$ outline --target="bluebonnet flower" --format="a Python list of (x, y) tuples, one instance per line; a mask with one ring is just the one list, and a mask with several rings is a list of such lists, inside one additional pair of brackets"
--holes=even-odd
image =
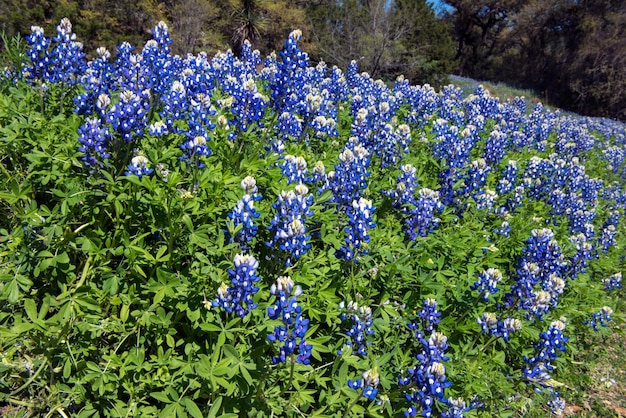
[(608, 163), (607, 168), (609, 170), (616, 174), (618, 173), (620, 169), (626, 155), (625, 150), (617, 146), (610, 146), (603, 150), (603, 154)]
[(317, 195), (319, 195), (330, 187), (324, 164), (322, 161), (317, 161), (312, 171), (312, 175), (310, 180), (313, 184), (317, 186)]
[(157, 121), (148, 126), (148, 133), (153, 136), (162, 136), (168, 133), (168, 129), (166, 123), (162, 121)]
[(368, 231), (376, 226), (372, 219), (372, 214), (375, 210), (371, 201), (361, 197), (359, 200), (353, 200), (351, 207), (347, 209), (348, 221), (348, 225), (345, 229), (345, 244), (339, 250), (337, 256), (349, 261), (358, 261), (361, 254), (368, 254), (367, 244), (369, 244), (370, 239)]
[(541, 290), (542, 291), (533, 292), (531, 297), (525, 301), (524, 307), (531, 313), (541, 318), (543, 314), (548, 312), (550, 308), (556, 305), (556, 302), (550, 292)]
[(168, 181), (169, 175), (169, 171), (166, 166), (162, 163), (158, 163), (156, 167), (157, 173), (159, 173), (163, 181), (167, 183)]
[(173, 61), (170, 52), (169, 46), (172, 42), (166, 22), (160, 21), (152, 31), (153, 39), (147, 41), (141, 53), (140, 81), (142, 89), (151, 89), (155, 98), (159, 98), (159, 94), (165, 93), (170, 86), (174, 75)]
[(185, 161), (190, 161), (194, 165), (200, 168), (204, 168), (204, 164), (202, 161), (202, 157), (209, 156), (213, 153), (212, 152), (207, 143), (207, 138), (201, 135), (199, 135), (191, 139), (186, 140), (180, 147), (186, 153), (179, 158)]
[[(343, 321), (348, 321), (348, 324), (351, 324), (349, 330), (345, 331), (345, 335), (349, 338), (345, 341), (346, 346), (351, 348), (354, 355), (367, 356), (367, 348), (372, 342), (368, 340), (368, 336), (375, 334), (372, 328), (373, 320), (371, 308), (367, 306), (359, 306), (357, 302), (349, 301), (346, 307), (345, 302), (341, 302), (339, 306), (342, 311), (339, 318)], [(342, 355), (342, 350), (338, 350), (338, 354)]]
[[(526, 247), (516, 265), (516, 270), (513, 275), (515, 282), (510, 292), (505, 295), (506, 306), (512, 306), (517, 305), (520, 309), (524, 309), (540, 317), (551, 308), (556, 305), (558, 296), (563, 290), (564, 283), (562, 279), (567, 272), (566, 264), (563, 259), (560, 247), (554, 238), (554, 233), (548, 228), (531, 231), (531, 236), (526, 242)], [(542, 290), (535, 292), (536, 284), (541, 284)]]
[(504, 206), (504, 210), (508, 212), (515, 212), (515, 209), (521, 207), (526, 193), (525, 187), (520, 185), (521, 186), (516, 186), (513, 190), (513, 194), (506, 202)]
[(187, 94), (187, 89), (181, 81), (175, 80), (167, 91), (162, 95), (161, 99), (163, 103), (163, 108), (159, 113), (164, 120), (160, 123), (164, 123), (167, 129), (175, 132), (177, 131), (175, 125), (176, 121), (182, 120), (187, 116), (189, 106), (190, 108), (189, 98)]
[(142, 136), (143, 130), (146, 126), (149, 108), (149, 95), (147, 91), (136, 93), (129, 90), (125, 90), (119, 95), (120, 100), (112, 105), (107, 114), (107, 119), (114, 131), (118, 133), (124, 142), (131, 142), (137, 137)]
[(592, 314), (591, 319), (587, 321), (583, 321), (583, 324), (585, 324), (597, 331), (599, 325), (603, 327), (608, 327), (608, 322), (612, 320), (611, 315), (613, 312), (612, 308), (608, 307), (609, 306), (604, 306), (600, 311)]
[(517, 173), (518, 171), (517, 166), (517, 162), (514, 160), (509, 160), (506, 166), (503, 170), (498, 184), (495, 190), (501, 195), (507, 194), (515, 188), (517, 180)]
[(568, 228), (571, 233), (575, 233), (584, 232), (586, 224), (591, 224), (596, 216), (596, 212), (594, 208), (589, 209), (583, 199), (573, 199), (566, 210), (566, 214), (568, 218)]
[(618, 272), (602, 280), (602, 284), (603, 283), (606, 290), (609, 291), (617, 289), (621, 289), (622, 272)]
[(522, 371), (523, 378), (541, 387), (549, 387), (548, 381), (551, 379), (549, 372), (556, 368), (550, 363), (558, 357), (558, 352), (566, 349), (565, 344), (569, 339), (562, 334), (566, 326), (564, 318), (562, 318), (551, 323), (547, 331), (540, 333), (540, 341), (534, 344), (534, 348), (537, 350), (535, 355), (529, 358), (524, 355), (524, 362), (528, 365)]
[(442, 314), (437, 309), (438, 304), (435, 299), (428, 298), (424, 300), (422, 308), (418, 315), (422, 322), (422, 329), (427, 332), (433, 332), (441, 321)]
[(330, 188), (333, 193), (333, 201), (339, 205), (340, 210), (344, 210), (352, 206), (353, 201), (358, 201), (364, 191), (367, 187), (367, 180), (369, 176), (368, 168), (370, 163), (369, 151), (359, 144), (351, 140), (346, 146), (339, 156), (339, 163), (335, 165), (335, 170), (329, 174), (329, 178)]
[(222, 88), (226, 94), (230, 95), (232, 102), (230, 108), (234, 119), (230, 121), (233, 126), (241, 132), (246, 132), (252, 124), (262, 127), (262, 120), (268, 105), (267, 100), (258, 90), (255, 80), (252, 75), (253, 74), (243, 74), (239, 77), (235, 77), (228, 75), (222, 84)]
[(494, 232), (501, 235), (508, 238), (511, 230), (510, 225), (508, 221), (503, 221), (501, 224), (500, 228), (497, 228)]
[(436, 228), (440, 221), (435, 215), (443, 210), (443, 205), (440, 200), (439, 192), (426, 188), (421, 188), (418, 193), (419, 197), (415, 200), (414, 209), (409, 211), (409, 216), (405, 223), (405, 230), (410, 240), (414, 241), (418, 236), (425, 237)]
[(465, 188), (464, 193), (469, 196), (476, 196), (479, 190), (486, 184), (487, 178), (491, 168), (484, 159), (480, 158), (478, 160), (472, 161), (465, 182)]
[(505, 154), (507, 145), (508, 135), (507, 133), (502, 131), (497, 126), (490, 134), (486, 141), (484, 152), (484, 158), (487, 163), (493, 165), (498, 164), (503, 158)]
[[(78, 95), (74, 98), (75, 108), (75, 113), (80, 114), (91, 115), (96, 109), (96, 102), (101, 95), (108, 95), (115, 88), (113, 74), (113, 67), (109, 60), (111, 56), (110, 52), (104, 47), (100, 47), (96, 49), (97, 58), (87, 63), (87, 67), (84, 73), (80, 78), (80, 82), (85, 89), (84, 93)], [(104, 117), (103, 108), (100, 108), (100, 117)]]
[[(285, 42), (284, 48), (279, 53), (281, 59), (277, 61), (274, 57), (274, 62), (276, 70), (269, 81), (269, 86), (272, 93), (272, 99), (273, 107), (279, 111), (290, 110), (295, 103), (302, 102), (307, 93), (303, 87), (307, 80), (307, 72), (306, 70), (309, 65), (309, 56), (299, 48), (298, 43), (302, 36), (301, 30), (295, 30), (289, 34)], [(266, 67), (271, 68), (273, 64), (266, 61)]]
[(471, 288), (473, 290), (478, 290), (482, 299), (487, 302), (490, 295), (495, 294), (499, 289), (497, 286), (502, 279), (502, 274), (500, 270), (496, 268), (489, 268), (489, 269), (479, 274), (479, 280), (472, 285)]
[(295, 286), (293, 280), (287, 276), (282, 276), (277, 279), (277, 283), (272, 285), (270, 291), (277, 299), (276, 304), (272, 307), (268, 307), (268, 315), (271, 320), (281, 320), (282, 324), (274, 327), (273, 333), (267, 336), (268, 340), (272, 342), (279, 342), (283, 343), (280, 348), (280, 355), (272, 357), (272, 363), (286, 362), (288, 357), (295, 355), (295, 362), (303, 364), (309, 364), (312, 346), (306, 342), (305, 335), (308, 329), (309, 320), (302, 317), (302, 309), (298, 304), (296, 298), (302, 294), (301, 286)]
[(49, 73), (51, 64), (51, 58), (48, 51), (48, 48), (50, 44), (50, 39), (45, 36), (44, 29), (38, 26), (31, 26), (31, 34), (26, 37), (26, 40), (29, 47), (26, 52), (30, 60), (30, 65), (26, 68), (25, 73), (26, 77), (30, 80), (46, 81), (49, 77)]
[(411, 209), (411, 205), (415, 205), (416, 201), (415, 195), (417, 191), (418, 181), (416, 174), (416, 168), (410, 164), (401, 165), (402, 174), (397, 178), (396, 187), (394, 190), (384, 190), (382, 193), (394, 199), (392, 202), (392, 206), (404, 213), (409, 213)]
[(280, 135), (283, 140), (290, 139), (288, 138), (296, 139), (301, 137), (303, 132), (303, 120), (297, 115), (293, 113), (288, 111), (283, 111), (279, 117), (277, 123), (276, 128)]
[(463, 413), (468, 411), (472, 408), (466, 404), (465, 400), (461, 398), (455, 399), (448, 399), (449, 409), (441, 414), (441, 418), (463, 418)]
[(504, 341), (508, 341), (511, 333), (519, 331), (522, 327), (522, 323), (519, 319), (507, 318), (503, 321), (499, 321), (495, 313), (485, 312), (481, 317), (477, 319), (477, 322), (481, 327), (482, 332), (488, 334), (498, 337), (502, 337)]
[(619, 223), (620, 213), (619, 211), (612, 211), (609, 216), (607, 220), (603, 223), (601, 232), (598, 238), (598, 244), (600, 248), (602, 248), (603, 252), (607, 253), (610, 248), (616, 244), (617, 228)]
[(137, 154), (132, 158), (131, 163), (127, 166), (127, 170), (124, 174), (127, 176), (130, 175), (135, 175), (141, 178), (144, 175), (150, 175), (154, 170), (148, 167), (149, 160), (145, 156), (141, 154)]
[(441, 363), (449, 358), (444, 354), (448, 346), (446, 336), (438, 332), (433, 332), (427, 341), (421, 332), (417, 331), (414, 335), (422, 345), (422, 353), (415, 355), (419, 363), (417, 366), (409, 368), (407, 372), (408, 376), (399, 378), (399, 384), (404, 386), (411, 385), (411, 391), (404, 396), (411, 404), (404, 414), (407, 417), (415, 416), (420, 410), (423, 417), (428, 417), (432, 416), (435, 401), (446, 402), (444, 390), (451, 386), (451, 382), (447, 380), (445, 366)]
[(78, 140), (80, 144), (79, 151), (84, 154), (81, 159), (87, 168), (103, 167), (105, 161), (110, 155), (107, 151), (107, 147), (111, 137), (110, 133), (98, 118), (88, 118), (85, 122), (78, 130), (79, 135)]
[(296, 184), (308, 182), (311, 180), (308, 176), (307, 164), (305, 159), (301, 156), (285, 155), (282, 163), (279, 163), (279, 166), (282, 170), (282, 176), (287, 178), (288, 184), (296, 183)]
[(54, 82), (61, 82), (71, 85), (76, 84), (80, 76), (85, 70), (84, 54), (82, 50), (83, 46), (81, 43), (76, 41), (76, 36), (72, 31), (72, 25), (68, 18), (63, 18), (57, 28), (57, 34), (53, 39), (55, 45), (49, 56), (50, 68), (49, 81)]
[(282, 191), (278, 198), (278, 202), (272, 205), (276, 212), (269, 229), (273, 236), (271, 241), (266, 244), (269, 246), (276, 246), (287, 253), (286, 265), (290, 266), (309, 250), (311, 246), (308, 242), (310, 236), (307, 232), (306, 219), (314, 214), (310, 209), (314, 197), (308, 193), (308, 188), (303, 184), (299, 184), (295, 187), (295, 191)]
[(236, 229), (241, 224), (241, 229), (232, 237), (230, 237), (230, 242), (234, 242), (238, 243), (239, 247), (242, 251), (249, 251), (252, 239), (256, 236), (258, 227), (254, 223), (254, 219), (258, 218), (261, 214), (254, 208), (254, 202), (260, 200), (261, 196), (257, 194), (256, 180), (251, 176), (248, 176), (241, 181), (241, 186), (244, 191), (244, 195), (238, 202), (233, 211), (227, 215), (233, 222)]
[(490, 213), (493, 209), (494, 204), (498, 196), (497, 193), (485, 187), (484, 189), (474, 195), (474, 199), (476, 203), (476, 209), (481, 210), (485, 209)]
[(258, 292), (259, 288), (255, 285), (260, 279), (257, 274), (258, 262), (252, 255), (238, 254), (234, 257), (234, 269), (229, 269), (228, 274), (231, 281), (230, 287), (224, 282), (217, 291), (218, 295), (212, 303), (212, 307), (221, 307), (229, 313), (234, 313), (241, 318), (245, 317), (250, 311), (254, 309), (257, 305), (253, 300), (254, 295)]
[(562, 416), (565, 410), (565, 401), (562, 399), (557, 391), (551, 388), (549, 389), (551, 397), (547, 404), (551, 409), (553, 415), (558, 417)]
[(197, 94), (189, 98), (189, 107), (185, 115), (185, 120), (187, 124), (187, 130), (184, 132), (188, 140), (192, 140), (198, 136), (202, 136), (208, 140), (210, 137), (210, 131), (214, 129), (217, 126), (212, 122), (211, 117), (216, 114), (216, 110), (214, 106), (212, 106), (210, 96), (204, 93), (197, 93)]
[(582, 232), (572, 236), (568, 239), (575, 247), (576, 253), (568, 259), (567, 274), (568, 278), (574, 279), (578, 277), (578, 275), (585, 272), (589, 262), (593, 257), (593, 248), (591, 243), (587, 239), (586, 235)]
[(375, 400), (378, 391), (377, 387), (379, 383), (379, 376), (378, 371), (376, 367), (373, 368), (362, 373), (362, 378), (354, 380), (348, 379), (348, 385), (351, 389), (360, 390), (362, 389), (362, 395), (366, 398), (371, 401)]
[(541, 200), (545, 198), (549, 191), (550, 184), (548, 183), (546, 174), (550, 171), (550, 162), (547, 160), (537, 156), (533, 156), (529, 161), (524, 172), (523, 184), (526, 189), (526, 192), (529, 198), (537, 200)]

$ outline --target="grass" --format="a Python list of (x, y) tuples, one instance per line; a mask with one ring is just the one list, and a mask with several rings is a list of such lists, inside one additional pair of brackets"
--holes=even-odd
[(487, 81), (480, 81), (465, 77), (450, 74), (449, 79), (452, 84), (459, 86), (466, 96), (467, 95), (472, 94), (479, 85), (481, 85), (493, 95), (498, 97), (505, 102), (516, 97), (521, 97), (521, 96), (534, 101), (541, 101), (538, 93), (531, 90), (518, 89), (503, 83), (494, 83)]

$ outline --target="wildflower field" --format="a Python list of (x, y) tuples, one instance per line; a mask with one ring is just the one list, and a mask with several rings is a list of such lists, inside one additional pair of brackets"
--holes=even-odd
[(0, 90), (0, 410), (5, 416), (148, 417), (294, 417), (408, 416), (475, 417), (558, 416), (579, 397), (578, 388), (591, 385), (583, 359), (586, 351), (613, 338), (623, 320), (624, 227), (626, 126), (615, 121), (562, 115), (518, 97), (504, 103), (481, 87), (466, 97), (455, 87), (413, 86), (401, 78), (388, 85), (359, 72), (355, 62), (347, 70), (312, 64), (298, 45), (301, 34), (294, 30), (279, 53), (263, 58), (246, 44), (239, 59), (231, 53), (172, 56), (167, 25), (159, 23), (142, 49), (123, 42), (113, 53), (101, 48), (88, 60), (65, 18), (51, 39), (36, 25), (24, 45), (7, 39)]

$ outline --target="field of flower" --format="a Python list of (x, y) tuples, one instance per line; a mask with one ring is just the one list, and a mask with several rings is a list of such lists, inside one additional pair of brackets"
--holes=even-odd
[[(228, 53), (172, 56), (167, 25), (159, 23), (141, 50), (123, 42), (113, 54), (102, 47), (88, 60), (65, 18), (50, 39), (35, 25), (21, 52), (17, 40), (6, 50), (0, 86), (0, 410), (5, 416), (148, 417), (292, 416), (299, 417), (402, 416), (480, 417), (557, 416), (580, 399), (579, 387), (592, 384), (583, 360), (592, 347), (614, 340), (624, 318), (622, 276), (625, 267), (624, 238), (626, 127), (614, 121), (562, 115), (519, 97), (503, 102), (481, 87), (467, 97), (456, 87), (413, 86), (401, 78), (391, 86), (359, 72), (355, 62), (345, 70), (312, 64), (298, 45), (301, 34), (294, 30), (279, 53), (263, 58), (246, 46), (240, 58)], [(596, 414), (612, 413), (595, 404)]]

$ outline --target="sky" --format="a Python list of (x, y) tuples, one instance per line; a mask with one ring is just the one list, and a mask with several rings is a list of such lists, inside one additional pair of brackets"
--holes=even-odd
[(430, 3), (437, 13), (438, 15), (444, 12), (445, 10), (450, 8), (450, 7), (446, 5), (440, 0), (427, 0), (428, 3)]

